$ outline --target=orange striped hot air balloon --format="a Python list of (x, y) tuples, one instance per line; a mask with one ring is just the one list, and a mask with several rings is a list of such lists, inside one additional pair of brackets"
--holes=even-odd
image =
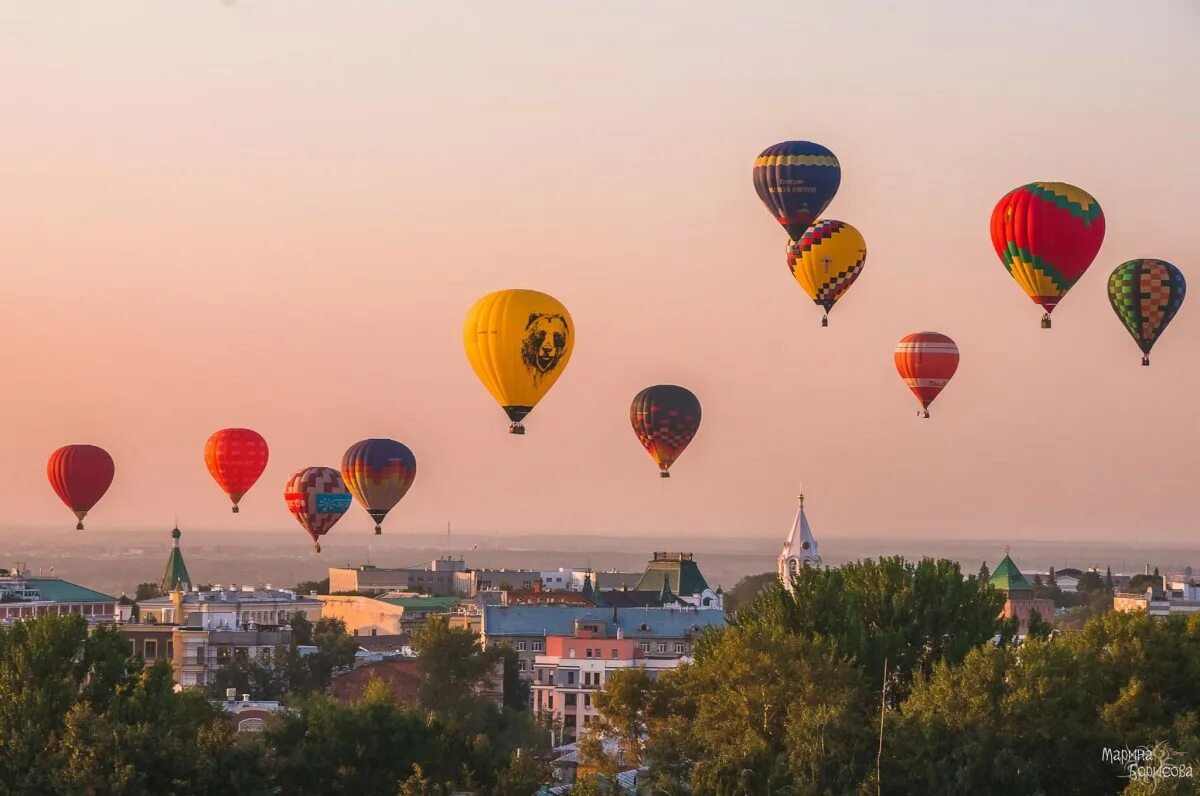
[(959, 350), (952, 339), (940, 333), (926, 331), (908, 334), (900, 340), (895, 349), (894, 356), (895, 365), (901, 377), (920, 402), (922, 409), (920, 413), (925, 419), (929, 417), (928, 407), (948, 383), (956, 371), (959, 361)]

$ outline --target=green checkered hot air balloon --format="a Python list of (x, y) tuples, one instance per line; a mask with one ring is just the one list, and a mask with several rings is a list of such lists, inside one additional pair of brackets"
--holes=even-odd
[(1186, 291), (1186, 281), (1180, 270), (1170, 263), (1155, 259), (1138, 259), (1123, 263), (1114, 270), (1108, 279), (1108, 295), (1112, 307), (1143, 353), (1143, 365), (1148, 367), (1150, 350), (1181, 307)]

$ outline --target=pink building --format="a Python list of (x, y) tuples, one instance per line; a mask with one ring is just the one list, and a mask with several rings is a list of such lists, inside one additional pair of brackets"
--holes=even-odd
[(660, 670), (675, 668), (683, 658), (662, 659), (648, 658), (637, 640), (625, 638), (619, 628), (614, 636), (608, 635), (604, 621), (576, 620), (573, 636), (550, 635), (545, 638), (545, 654), (536, 655), (532, 685), (534, 714), (541, 716), (550, 715), (561, 730), (564, 743), (576, 740), (598, 714), (592, 700), (596, 691), (600, 690), (614, 671), (637, 667), (646, 669), (655, 677)]

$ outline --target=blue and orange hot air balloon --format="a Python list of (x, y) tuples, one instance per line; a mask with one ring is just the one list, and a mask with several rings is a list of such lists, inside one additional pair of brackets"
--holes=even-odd
[(635, 396), (630, 407), (630, 418), (633, 429), (638, 439), (660, 468), (660, 477), (665, 478), (670, 477), (669, 468), (694, 438), (701, 421), (701, 406), (696, 396), (688, 389), (674, 385), (656, 385), (644, 389)]
[(772, 215), (784, 228), (792, 240), (798, 240), (832, 201), (840, 185), (840, 165), (835, 155), (822, 145), (806, 141), (785, 141), (767, 148), (754, 160), (753, 181), (757, 194)]
[(1099, 203), (1086, 191), (1066, 183), (1038, 182), (1017, 188), (1002, 197), (993, 210), (990, 227), (994, 248), (1010, 275), (1035, 303), (1043, 307), (1042, 328), (1051, 328), (1050, 315), (1061, 300), (1086, 271), (1099, 251), (1105, 234), (1105, 218)]
[(923, 417), (929, 418), (928, 408), (948, 383), (955, 373), (959, 362), (959, 351), (953, 340), (947, 336), (939, 333), (926, 331), (907, 335), (899, 341), (894, 352), (894, 363), (901, 377), (921, 404)]
[(83, 520), (87, 514), (103, 496), (111, 485), (115, 471), (113, 459), (104, 449), (93, 445), (75, 444), (62, 447), (54, 451), (49, 458), (47, 466), (47, 475), (53, 489), (63, 502), (77, 517), (77, 530), (84, 530)]
[(285, 484), (284, 497), (288, 509), (313, 539), (316, 553), (322, 552), (318, 537), (327, 534), (348, 509), (351, 503), (351, 497), (339, 471), (329, 467), (308, 467), (295, 471)]
[(1110, 304), (1143, 353), (1142, 365), (1149, 366), (1151, 349), (1181, 307), (1186, 293), (1186, 281), (1181, 271), (1169, 262), (1153, 259), (1139, 259), (1126, 262), (1117, 267), (1109, 277), (1108, 290)]
[(239, 513), (239, 500), (257, 481), (267, 465), (269, 452), (265, 439), (255, 431), (243, 428), (226, 428), (213, 433), (206, 442), (204, 453), (205, 462), (208, 470), (221, 489), (228, 495), (232, 503), (232, 513)]
[(416, 460), (410, 449), (402, 443), (389, 439), (365, 439), (348, 448), (342, 459), (341, 472), (347, 486), (355, 498), (374, 520), (376, 536), (381, 534), (381, 523), (390, 511), (406, 494), (414, 481), (416, 473)]

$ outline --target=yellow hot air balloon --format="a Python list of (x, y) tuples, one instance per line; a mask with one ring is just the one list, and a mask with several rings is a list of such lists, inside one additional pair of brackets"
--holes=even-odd
[(817, 220), (798, 240), (789, 241), (787, 252), (787, 261), (795, 279), (814, 302), (825, 310), (821, 326), (828, 326), (828, 313), (859, 276), (865, 263), (866, 247), (862, 234), (852, 226), (839, 220)]
[(463, 333), (464, 347), (473, 370), (512, 421), (510, 433), (525, 434), (521, 422), (562, 374), (572, 354), (575, 332), (572, 320), (565, 307), (553, 297), (534, 290), (510, 289), (491, 293), (476, 302), (467, 315)]

